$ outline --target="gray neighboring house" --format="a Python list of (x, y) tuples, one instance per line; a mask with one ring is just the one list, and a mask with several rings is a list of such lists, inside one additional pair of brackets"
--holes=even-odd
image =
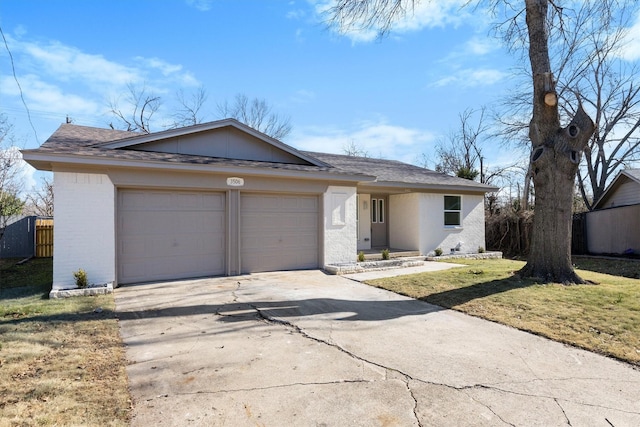
[(586, 223), (587, 245), (588, 252), (594, 254), (614, 254), (633, 253), (640, 254), (640, 169), (623, 169), (614, 179), (600, 198), (594, 205), (594, 209), (586, 214)]
[(359, 250), (401, 249), (430, 254), (437, 248), (472, 253), (484, 246), (484, 194), (497, 188), (395, 161), (300, 151), (230, 118), (188, 127), (147, 134), (64, 124), (38, 149), (23, 150), (24, 159), (38, 169), (54, 172), (56, 225), (54, 231), (54, 290), (73, 288), (73, 270), (86, 269), (90, 282), (121, 284), (216, 275), (234, 275), (265, 271), (322, 268), (326, 265), (355, 262)]

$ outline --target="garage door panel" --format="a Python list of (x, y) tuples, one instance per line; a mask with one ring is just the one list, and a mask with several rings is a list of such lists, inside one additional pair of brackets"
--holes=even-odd
[(241, 199), (241, 264), (243, 273), (262, 271), (287, 270), (295, 269), (318, 268), (318, 196), (288, 195), (272, 195), (242, 194)]
[(142, 281), (161, 280), (224, 274), (225, 270), (225, 195), (221, 193), (169, 192), (134, 190), (121, 190), (119, 194), (118, 222), (119, 226), (119, 283), (133, 283)]

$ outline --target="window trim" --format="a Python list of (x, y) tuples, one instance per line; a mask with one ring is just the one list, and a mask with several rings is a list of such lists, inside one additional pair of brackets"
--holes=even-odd
[[(463, 228), (463, 217), (462, 215), (463, 199), (462, 195), (450, 194), (445, 194), (443, 197), (443, 223), (444, 227), (449, 229), (458, 228)], [(459, 199), (459, 209), (446, 209), (446, 197), (455, 197)], [(447, 213), (458, 213), (458, 224), (446, 224), (447, 221), (446, 216)]]

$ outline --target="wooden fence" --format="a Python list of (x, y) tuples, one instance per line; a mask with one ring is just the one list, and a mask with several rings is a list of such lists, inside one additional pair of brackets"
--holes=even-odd
[(53, 219), (37, 219), (35, 229), (36, 232), (35, 237), (35, 257), (53, 257), (53, 231), (54, 223)]

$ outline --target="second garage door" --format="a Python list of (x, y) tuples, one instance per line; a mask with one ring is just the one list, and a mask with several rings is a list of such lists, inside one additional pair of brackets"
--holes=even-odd
[(318, 267), (318, 212), (319, 204), (317, 196), (299, 195), (288, 195), (242, 194), (241, 199), (241, 268), (243, 273), (266, 271), (301, 269), (310, 269)]
[(155, 280), (164, 280), (213, 275), (221, 275), (225, 273), (225, 193), (139, 190), (120, 190), (118, 201), (118, 256), (119, 284), (131, 283)]

